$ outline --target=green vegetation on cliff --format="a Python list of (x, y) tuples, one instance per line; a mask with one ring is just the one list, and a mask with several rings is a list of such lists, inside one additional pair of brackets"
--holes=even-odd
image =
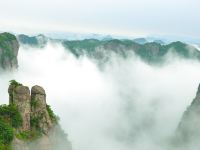
[(3, 33), (1, 33), (0, 36), (0, 43), (4, 41), (9, 41), (16, 40), (16, 37), (12, 34), (5, 32)]
[(18, 35), (18, 39), (21, 44), (23, 45), (27, 45), (33, 47), (39, 47), (41, 48), (46, 46), (48, 41), (62, 43), (63, 46), (78, 58), (84, 55), (88, 56), (97, 60), (108, 60), (110, 56), (109, 53), (114, 53), (118, 55), (118, 56), (125, 57), (129, 56), (130, 52), (133, 52), (143, 60), (148, 63), (160, 63), (164, 62), (165, 58), (165, 55), (166, 57), (168, 53), (181, 57), (179, 58), (189, 59), (193, 59), (200, 60), (200, 52), (194, 47), (186, 43), (180, 42), (180, 41), (169, 43), (171, 44), (163, 44), (163, 42), (159, 40), (155, 40), (154, 42), (149, 42), (147, 41), (143, 38), (139, 38), (134, 40), (126, 39), (114, 39), (110, 38), (106, 40), (88, 39), (80, 40), (60, 40), (52, 39), (48, 38), (43, 35), (33, 36), (22, 35)]
[[(11, 150), (11, 143), (15, 137), (20, 140), (27, 141), (32, 141), (40, 137), (42, 133), (41, 132), (38, 128), (32, 128), (32, 129), (27, 131), (23, 131), (19, 130), (21, 128), (22, 124), (22, 118), (20, 114), (15, 105), (0, 105), (0, 150)], [(34, 123), (32, 122), (33, 123), (32, 126), (34, 126)], [(39, 124), (39, 119), (38, 122)]]
[(0, 48), (4, 49), (4, 50), (1, 56), (2, 58), (7, 56), (7, 57), (11, 58), (15, 56), (14, 55), (12, 51), (12, 46), (9, 44), (8, 43), (14, 40), (17, 40), (15, 36), (12, 34), (5, 32), (6, 33), (1, 33), (0, 36)]
[(17, 68), (18, 64), (17, 57), (19, 48), (19, 44), (15, 35), (5, 32), (4, 33), (0, 33), (0, 68), (7, 69), (13, 69)]
[(10, 80), (9, 82), (11, 83), (9, 84), (15, 87), (23, 85), (15, 80)]
[(10, 145), (14, 137), (15, 131), (17, 129), (22, 125), (22, 118), (16, 106), (12, 105), (0, 105), (0, 149), (2, 150), (6, 150), (10, 149)]
[(0, 143), (3, 144), (11, 144), (9, 143), (13, 140), (14, 134), (13, 133), (13, 129), (10, 125), (5, 123), (5, 122), (0, 119), (0, 133), (1, 131), (0, 138)]
[[(41, 137), (45, 134), (46, 135), (51, 128), (55, 126), (58, 122), (58, 118), (54, 113), (50, 106), (46, 104), (46, 99), (45, 101), (46, 95), (44, 90), (42, 87), (36, 86), (32, 89), (32, 93), (30, 96), (30, 90), (26, 91), (27, 87), (22, 85), (22, 84), (14, 80), (11, 80), (8, 92), (9, 92), (9, 97), (13, 99), (9, 103), (9, 105), (0, 105), (0, 150), (11, 150), (11, 144), (13, 140), (17, 139), (21, 141), (27, 142), (33, 141)], [(30, 97), (34, 97), (31, 100)], [(25, 96), (25, 99), (21, 99), (24, 98)], [(19, 91), (19, 93), (16, 92)], [(40, 95), (43, 94), (42, 96)], [(45, 107), (42, 106), (47, 106)]]
[(129, 55), (129, 52), (133, 52), (142, 59), (146, 62), (151, 63), (159, 63), (164, 61), (165, 57), (168, 53), (175, 54), (175, 55), (185, 59), (195, 59), (200, 60), (200, 52), (194, 47), (185, 43), (183, 43), (179, 41), (171, 43), (167, 45), (163, 45), (159, 43), (155, 42), (140, 44), (132, 40), (124, 40), (114, 39), (103, 41), (92, 39), (88, 39), (84, 40), (66, 41), (63, 42), (63, 46), (70, 51), (77, 57), (82, 56), (80, 55), (85, 55), (99, 59), (101, 59), (105, 57), (107, 57), (110, 52), (114, 52), (120, 56), (125, 57)]
[(37, 130), (33, 129), (32, 129), (28, 131), (22, 131), (15, 134), (16, 138), (23, 141), (32, 141), (40, 137), (41, 137), (41, 132)]
[(51, 108), (51, 106), (50, 105), (46, 105), (47, 109), (47, 111), (52, 121), (52, 122), (57, 123), (59, 119), (59, 117), (55, 115), (55, 114)]
[(6, 123), (12, 127), (17, 128), (19, 128), (22, 124), (22, 118), (18, 110), (17, 111), (17, 107), (14, 105), (0, 105), (0, 116), (1, 120), (2, 120)]

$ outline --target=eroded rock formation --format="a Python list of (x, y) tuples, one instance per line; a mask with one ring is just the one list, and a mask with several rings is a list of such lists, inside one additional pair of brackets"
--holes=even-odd
[[(16, 135), (12, 143), (14, 150), (67, 150), (71, 150), (71, 144), (68, 140), (66, 135), (58, 123), (57, 117), (50, 108), (50, 107), (46, 102), (46, 94), (44, 89), (40, 86), (36, 85), (31, 88), (31, 93), (28, 87), (21, 84), (13, 80), (10, 85), (8, 89), (9, 97), (9, 105), (15, 105), (21, 115), (22, 119), (22, 127), (16, 129)], [(24, 140), (24, 134), (27, 139)]]
[(51, 120), (47, 110), (46, 98), (46, 94), (44, 89), (41, 87), (37, 85), (36, 85), (32, 87), (31, 92), (31, 105), (32, 103), (31, 110), (31, 118), (34, 119), (39, 119), (38, 126), (42, 131), (43, 133), (47, 134), (49, 130), (53, 125), (52, 120)]

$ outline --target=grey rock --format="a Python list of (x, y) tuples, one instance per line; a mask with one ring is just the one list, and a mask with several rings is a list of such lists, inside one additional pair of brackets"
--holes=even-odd
[(32, 87), (31, 92), (31, 105), (32, 103), (31, 110), (31, 117), (34, 118), (39, 118), (40, 120), (39, 124), (38, 125), (41, 130), (42, 128), (42, 131), (46, 134), (48, 134), (49, 129), (53, 126), (53, 124), (51, 120), (47, 111), (46, 104), (47, 106), (46, 101), (46, 97), (45, 90), (41, 87), (37, 85), (36, 85)]
[[(72, 150), (72, 148), (71, 144), (68, 139), (67, 136), (58, 123), (51, 119), (53, 118), (51, 118), (47, 109), (46, 96), (45, 90), (40, 86), (36, 85), (31, 88), (31, 94), (29, 88), (18, 83), (14, 83), (9, 86), (8, 90), (9, 96), (9, 104), (13, 104), (16, 105), (22, 117), (23, 123), (22, 127), (16, 130), (19, 132), (35, 130), (39, 130), (40, 133), (41, 131), (41, 136), (38, 138), (32, 141), (25, 141), (21, 140), (16, 137), (14, 139), (12, 143), (12, 146), (14, 150), (65, 150)], [(33, 120), (35, 119), (38, 121), (33, 124), (32, 124), (31, 120)]]
[(31, 90), (31, 94), (37, 94), (46, 95), (45, 92), (45, 90), (40, 86), (36, 85), (34, 86), (33, 86)]
[(190, 149), (190, 146), (195, 145), (199, 145), (196, 147), (199, 147), (200, 146), (199, 142), (200, 138), (200, 129), (199, 131), (200, 123), (200, 117), (199, 119), (200, 113), (200, 86), (199, 84), (198, 90), (195, 97), (190, 105), (184, 113), (177, 129), (176, 134), (176, 142), (180, 144), (178, 145), (185, 146), (189, 146), (186, 148)]
[(13, 85), (10, 85), (8, 90), (9, 94), (10, 105), (11, 104), (12, 104), (16, 105), (21, 115), (23, 120), (23, 124), (21, 129), (19, 130), (24, 131), (30, 130), (30, 118), (31, 106), (30, 104), (31, 100), (30, 91), (28, 87), (26, 86), (22, 86), (22, 85), (14, 87)]

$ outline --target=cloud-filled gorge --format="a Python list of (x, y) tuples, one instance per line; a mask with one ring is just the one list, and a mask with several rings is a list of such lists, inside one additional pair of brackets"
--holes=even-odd
[(53, 108), (60, 118), (62, 126), (68, 135), (74, 150), (148, 150), (159, 150), (168, 149), (170, 139), (173, 135), (181, 118), (183, 113), (194, 98), (200, 79), (200, 62), (189, 60), (185, 60), (168, 56), (167, 60), (169, 60), (167, 64), (160, 66), (148, 65), (132, 53), (128, 58), (123, 58), (117, 55), (111, 55), (111, 59), (100, 68), (94, 60), (85, 56), (78, 58), (58, 44), (49, 44), (44, 48), (28, 48), (21, 47), (19, 51), (19, 70), (13, 73), (5, 73), (1, 75), (0, 82), (1, 82), (0, 91), (1, 103), (7, 103), (8, 98), (7, 94), (8, 80), (15, 79), (29, 86), (36, 84), (42, 85), (46, 90), (48, 103), (52, 105)]

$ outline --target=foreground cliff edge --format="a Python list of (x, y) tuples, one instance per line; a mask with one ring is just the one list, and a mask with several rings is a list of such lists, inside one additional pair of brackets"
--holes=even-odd
[(192, 102), (187, 108), (185, 112), (184, 112), (180, 122), (176, 131), (175, 137), (173, 140), (173, 144), (175, 145), (176, 149), (181, 148), (181, 150), (188, 150), (190, 149), (195, 150), (199, 150), (200, 144), (200, 128), (199, 130), (200, 124), (200, 88), (200, 84), (199, 86), (196, 95)]
[(28, 87), (23, 85), (19, 83), (14, 80), (13, 79), (10, 83), (8, 90), (9, 96), (9, 105), (1, 105), (0, 108), (0, 150), (72, 150), (71, 144), (67, 138), (67, 136), (61, 128), (58, 123), (59, 119), (58, 118), (51, 109), (51, 108), (46, 102), (46, 95), (45, 90), (41, 87), (37, 85), (33, 86), (30, 91)]

